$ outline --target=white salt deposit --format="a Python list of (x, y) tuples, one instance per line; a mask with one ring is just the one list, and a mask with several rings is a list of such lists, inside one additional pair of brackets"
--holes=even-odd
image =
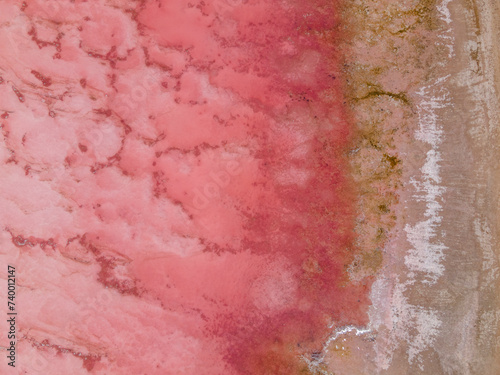
[(406, 224), (405, 229), (408, 241), (412, 246), (405, 257), (405, 265), (417, 276), (424, 276), (425, 283), (434, 284), (444, 271), (442, 263), (447, 248), (439, 239), (439, 226), (441, 222), (440, 214), (442, 210), (443, 196), (445, 189), (441, 184), (440, 167), (441, 155), (439, 148), (442, 142), (443, 131), (437, 110), (444, 108), (448, 105), (448, 94), (442, 84), (446, 82), (448, 76), (437, 80), (434, 84), (423, 87), (417, 92), (419, 99), (417, 106), (419, 118), (419, 127), (415, 135), (417, 139), (430, 145), (431, 149), (427, 152), (425, 162), (421, 169), (421, 176), (412, 178), (411, 182), (415, 189), (414, 199), (425, 203), (425, 219), (413, 225)]
[[(369, 328), (377, 335), (375, 348), (378, 371), (389, 370), (394, 355), (398, 348), (407, 347), (408, 364), (416, 366), (424, 371), (423, 353), (433, 346), (442, 326), (442, 320), (437, 310), (410, 302), (408, 295), (408, 289), (424, 288), (434, 285), (444, 273), (445, 269), (443, 262), (448, 248), (442, 241), (443, 235), (441, 225), (445, 188), (442, 184), (440, 165), (442, 159), (440, 149), (444, 134), (440, 117), (443, 110), (450, 106), (449, 94), (444, 86), (450, 75), (439, 78), (416, 92), (416, 104), (418, 115), (418, 128), (415, 133), (415, 139), (429, 146), (419, 173), (409, 180), (413, 188), (412, 201), (423, 204), (424, 211), (422, 217), (416, 217), (416, 222), (406, 223), (404, 230), (406, 241), (410, 246), (405, 255), (403, 272), (393, 273), (384, 272), (372, 286), (371, 297), (373, 305), (370, 311), (370, 321)], [(450, 27), (439, 35), (442, 45), (449, 50), (449, 58), (454, 55), (454, 42), (453, 31)], [(437, 7), (443, 21), (450, 26), (452, 20), (448, 5), (451, 0), (445, 0)], [(386, 249), (388, 253), (400, 253), (399, 242), (389, 242)]]

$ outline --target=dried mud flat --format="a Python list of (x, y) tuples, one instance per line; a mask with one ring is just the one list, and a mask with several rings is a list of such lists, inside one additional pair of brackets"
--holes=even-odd
[(361, 281), (374, 269), (380, 269), (371, 293), (372, 303), (369, 327), (348, 327), (332, 337), (327, 346), (329, 369), (336, 374), (496, 374), (500, 373), (499, 306), (498, 196), (500, 53), (496, 43), (500, 38), (500, 5), (493, 1), (385, 1), (370, 2), (361, 0), (350, 3), (344, 15), (353, 34), (344, 66), (348, 74), (349, 99), (360, 134), (359, 143), (352, 153), (353, 172), (360, 186), (360, 215), (358, 226), (361, 247), (379, 246), (370, 252), (381, 256), (366, 256), (350, 268), (352, 279)]

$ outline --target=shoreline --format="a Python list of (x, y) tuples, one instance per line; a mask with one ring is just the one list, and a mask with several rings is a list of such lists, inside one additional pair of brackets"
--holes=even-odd
[[(361, 190), (360, 209), (363, 217), (357, 228), (363, 256), (350, 269), (352, 282), (363, 282), (376, 273), (371, 293), (370, 324), (366, 327), (345, 327), (334, 332), (325, 346), (327, 367), (336, 374), (379, 374), (422, 373), (496, 374), (500, 368), (499, 352), (500, 298), (496, 296), (500, 286), (498, 203), (500, 175), (497, 165), (500, 155), (498, 102), (500, 89), (500, 59), (493, 40), (500, 35), (500, 20), (494, 18), (495, 4), (488, 0), (472, 2), (446, 0), (429, 8), (426, 16), (424, 7), (420, 9), (422, 25), (396, 29), (412, 19), (411, 2), (393, 5), (389, 1), (368, 5), (363, 1), (354, 1), (346, 16), (366, 20), (349, 47), (348, 71), (349, 93), (361, 140), (353, 157), (353, 175)], [(399, 161), (383, 175), (384, 158), (389, 153)], [(394, 14), (401, 15), (399, 24), (385, 16), (398, 7)], [(384, 55), (382, 47), (396, 49)], [(379, 111), (390, 112), (390, 116), (379, 116)], [(382, 239), (375, 238), (377, 230), (382, 232)]]

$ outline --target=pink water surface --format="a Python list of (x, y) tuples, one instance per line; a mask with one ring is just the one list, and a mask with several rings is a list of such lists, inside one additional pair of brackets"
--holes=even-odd
[(336, 40), (340, 34), (335, 1), (214, 0), (200, 1), (7, 1), (0, 2), (0, 79), (1, 143), (0, 220), (2, 232), (1, 264), (16, 264), (19, 289), (19, 369), (31, 374), (306, 374), (301, 356), (318, 355), (332, 327), (366, 323), (367, 285), (350, 285), (344, 271), (353, 257), (355, 192), (344, 155), (353, 133), (344, 106)]

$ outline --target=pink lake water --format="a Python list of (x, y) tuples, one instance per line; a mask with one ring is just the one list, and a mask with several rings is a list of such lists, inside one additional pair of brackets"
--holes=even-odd
[(356, 187), (350, 177), (346, 151), (350, 148), (354, 131), (343, 98), (336, 38), (341, 37), (336, 3), (325, 0), (272, 2), (259, 0), (167, 1), (6, 1), (0, 3), (0, 89), (2, 134), (0, 199), (3, 261), (16, 266), (18, 290), (17, 350), (19, 374), (289, 374), (310, 373), (302, 358), (313, 359), (321, 355), (323, 344), (334, 327), (366, 324), (370, 282), (350, 284), (346, 271), (356, 253), (354, 231)]

